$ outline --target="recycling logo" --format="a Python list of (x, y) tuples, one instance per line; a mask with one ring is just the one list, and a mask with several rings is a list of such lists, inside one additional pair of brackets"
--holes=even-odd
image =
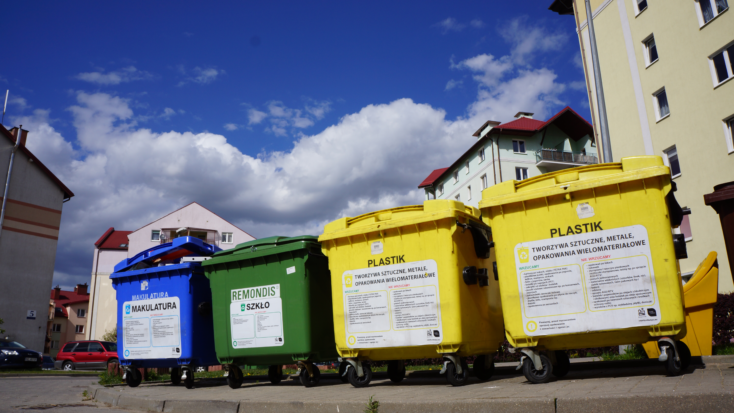
[(125, 350), (124, 355), (125, 353), (125, 357), (129, 357), (130, 353), (130, 352), (129, 350)]
[(233, 341), (233, 347), (237, 347), (237, 341), (235, 341), (237, 340)]

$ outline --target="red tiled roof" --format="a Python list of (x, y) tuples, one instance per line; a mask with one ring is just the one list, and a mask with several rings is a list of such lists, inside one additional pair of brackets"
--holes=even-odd
[(422, 182), (421, 183), (418, 188), (421, 188), (432, 185), (448, 168), (440, 168), (442, 169), (437, 169), (431, 172), (427, 178)]
[(129, 241), (127, 236), (133, 231), (116, 231), (114, 227), (110, 227), (99, 239), (94, 245), (99, 249), (110, 249), (127, 250)]
[(545, 127), (546, 122), (541, 121), (524, 117), (520, 118), (507, 123), (501, 124), (495, 128), (516, 130), (523, 131), (536, 131), (540, 130), (544, 125)]
[[(25, 145), (19, 146), (19, 150), (31, 159), (33, 163), (53, 181), (61, 189), (64, 194), (65, 198), (70, 198), (74, 196), (74, 193), (67, 188), (42, 162), (25, 147)], [(0, 125), (0, 133), (4, 136), (14, 144), (15, 144), (16, 140), (15, 138), (4, 126)], [(19, 131), (18, 133), (19, 135), (23, 132)]]
[[(60, 298), (54, 299), (54, 294), (54, 289), (52, 289), (50, 294), (50, 298), (55, 300), (54, 303), (56, 308), (63, 307), (67, 305), (84, 302), (89, 302), (90, 294), (79, 294), (73, 291), (60, 290)], [(68, 316), (66, 311), (63, 312)]]

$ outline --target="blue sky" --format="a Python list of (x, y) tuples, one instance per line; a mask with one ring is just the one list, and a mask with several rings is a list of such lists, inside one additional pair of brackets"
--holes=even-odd
[(472, 143), (471, 133), (487, 119), (506, 121), (517, 111), (536, 111), (536, 118), (546, 119), (567, 104), (589, 119), (573, 18), (548, 12), (550, 0), (524, 2), (371, 2), (362, 6), (353, 2), (234, 2), (227, 4), (192, 2), (137, 2), (11, 3), (4, 5), (5, 64), (0, 69), (0, 87), (10, 89), (11, 98), (5, 120), (7, 128), (21, 123), (31, 131), (27, 146), (78, 195), (64, 206), (55, 281), (64, 285), (89, 281), (93, 243), (109, 226), (131, 230), (189, 202), (197, 201), (259, 237), (279, 234), (320, 233), (323, 224), (339, 217), (422, 201), (422, 193), (415, 187), (432, 169), (447, 166)]

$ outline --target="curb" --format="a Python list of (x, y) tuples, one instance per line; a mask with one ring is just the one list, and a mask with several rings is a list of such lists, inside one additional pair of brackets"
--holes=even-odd
[(98, 377), (100, 373), (85, 373), (83, 374), (0, 374), (0, 378), (6, 378), (27, 377)]

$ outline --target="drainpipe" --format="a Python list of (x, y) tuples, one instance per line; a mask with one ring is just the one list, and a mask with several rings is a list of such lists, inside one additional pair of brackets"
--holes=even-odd
[(500, 150), (499, 144), (500, 142), (502, 128), (500, 128), (500, 131), (497, 140), (497, 155), (498, 163), (500, 178), (500, 183), (503, 182), (501, 165)]
[(599, 118), (601, 131), (602, 151), (604, 159), (604, 163), (609, 163), (613, 162), (612, 152), (610, 140), (606, 108), (601, 75), (593, 21), (593, 15), (591, 9), (589, 0), (585, 0), (587, 19), (587, 25), (589, 32), (591, 53), (592, 57), (592, 64), (594, 71), (596, 91), (598, 110), (599, 108)]
[(2, 204), (2, 208), (0, 212), (0, 237), (2, 233), (2, 225), (4, 221), (8, 196), (10, 182), (13, 168), (14, 160), (14, 156), (20, 144), (23, 132), (22, 125), (19, 125), (18, 131), (15, 144), (12, 149), (10, 158), (9, 167), (6, 180), (4, 191)]
[(494, 150), (494, 143), (492, 139), (490, 138), (491, 149), (492, 155), (492, 163), (493, 169), (494, 183), (496, 186), (497, 182), (496, 169), (495, 163)]

